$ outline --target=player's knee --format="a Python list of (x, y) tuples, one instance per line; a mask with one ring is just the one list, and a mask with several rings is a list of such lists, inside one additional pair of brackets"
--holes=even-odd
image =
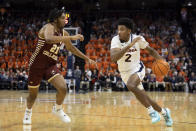
[(58, 88), (60, 91), (59, 93), (65, 94), (67, 90), (66, 88), (66, 84), (62, 84), (64, 83), (60, 84)]
[(128, 84), (127, 82), (127, 87), (130, 91), (134, 92), (135, 91), (137, 87), (134, 83), (130, 82)]
[(29, 98), (33, 100), (37, 98), (37, 93), (34, 92), (29, 94)]

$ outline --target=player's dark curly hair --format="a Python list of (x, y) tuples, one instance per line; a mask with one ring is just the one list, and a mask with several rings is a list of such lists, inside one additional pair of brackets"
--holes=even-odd
[(48, 20), (50, 21), (48, 22), (54, 22), (54, 20), (58, 18), (64, 13), (65, 13), (65, 10), (63, 9), (59, 10), (55, 8), (56, 9), (51, 10), (49, 14)]
[(118, 25), (123, 25), (127, 27), (129, 29), (133, 30), (133, 26), (134, 24), (132, 20), (128, 18), (120, 18), (118, 22)]

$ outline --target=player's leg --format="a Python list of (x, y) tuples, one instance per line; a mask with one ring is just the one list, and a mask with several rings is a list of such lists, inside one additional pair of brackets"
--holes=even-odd
[(57, 74), (50, 82), (57, 90), (56, 99), (56, 103), (54, 107), (53, 105), (53, 111), (52, 111), (54, 115), (55, 115), (61, 120), (66, 123), (71, 122), (71, 121), (70, 117), (66, 114), (64, 113), (62, 105), (63, 102), (67, 91), (67, 86), (65, 81), (62, 75), (58, 74), (60, 75)]
[(156, 111), (161, 112), (162, 110), (162, 108), (153, 100), (148, 96), (144, 90), (140, 90), (143, 92), (144, 95), (145, 93), (146, 97), (148, 100), (150, 104)]
[(127, 84), (127, 88), (131, 91), (133, 92), (136, 97), (140, 102), (143, 105), (148, 109), (148, 112), (150, 116), (152, 119), (152, 123), (156, 123), (156, 122), (160, 121), (160, 117), (158, 113), (158, 112), (155, 111), (152, 106), (150, 102), (146, 93), (140, 89), (138, 88), (138, 84), (139, 85), (141, 81), (137, 73), (133, 74), (129, 77)]
[(61, 105), (62, 105), (63, 102), (66, 95), (67, 90), (67, 86), (63, 77), (59, 74), (57, 75), (55, 75), (57, 76), (53, 78), (50, 82), (57, 90), (56, 99), (56, 104)]
[(144, 93), (145, 92), (143, 92), (138, 88), (137, 87), (140, 83), (140, 79), (136, 73), (132, 75), (131, 75), (128, 80), (127, 85), (127, 89), (128, 87), (129, 91), (132, 91), (136, 97), (141, 103), (142, 104), (147, 108), (147, 107), (151, 106), (149, 101)]
[[(168, 126), (172, 126), (173, 122), (170, 114), (170, 110), (167, 108), (162, 108), (154, 101), (149, 97), (143, 89), (143, 87), (141, 83), (137, 85), (137, 83), (139, 83), (140, 82), (142, 78), (138, 77), (141, 76), (140, 72), (138, 72), (134, 74), (129, 77), (129, 79), (127, 83), (128, 87), (131, 87), (131, 89), (128, 89), (130, 90), (134, 93), (137, 99), (147, 108), (149, 113), (152, 118), (152, 123), (158, 122), (160, 120), (160, 116), (158, 115), (156, 111), (158, 111), (159, 112), (162, 114), (166, 122), (167, 127)], [(142, 100), (142, 96), (143, 98), (147, 101)], [(141, 95), (137, 95), (141, 93), (143, 95), (139, 96)], [(137, 87), (136, 89), (133, 87), (136, 86)], [(133, 86), (129, 86), (132, 85), (133, 85)], [(155, 112), (154, 109), (156, 110)], [(134, 82), (135, 80), (136, 82)], [(132, 88), (133, 88), (134, 88), (133, 90)], [(136, 91), (137, 90), (139, 91)], [(135, 85), (134, 84), (135, 83)]]
[(32, 86), (28, 86), (29, 96), (28, 94), (27, 101), (27, 107), (28, 109), (32, 109), (32, 107), (37, 97), (37, 96), (39, 89), (39, 84), (37, 87), (36, 85), (33, 89)]
[[(165, 120), (167, 126), (172, 126), (173, 122), (172, 117), (171, 119), (170, 111), (171, 113), (170, 109), (166, 108), (162, 108), (153, 100), (147, 95), (146, 95), (150, 103), (154, 109), (160, 113), (161, 113)], [(143, 92), (145, 93), (144, 89)]]
[(31, 124), (32, 109), (32, 107), (37, 97), (38, 91), (39, 86), (34, 86), (34, 88), (31, 87), (33, 86), (28, 86), (29, 90), (28, 88), (29, 92), (29, 94), (27, 98), (27, 105), (24, 116), (23, 120), (23, 124)]
[(67, 122), (71, 122), (71, 120), (68, 115), (64, 113), (63, 109), (62, 104), (66, 95), (67, 90), (67, 86), (65, 81), (62, 75), (60, 75), (60, 72), (56, 66), (53, 66), (51, 67), (47, 70), (45, 76), (46, 74), (46, 80), (47, 78), (49, 83), (50, 82), (57, 90), (56, 99), (56, 103), (53, 107), (53, 110), (52, 111), (54, 115), (58, 117), (58, 118), (64, 122), (69, 123)]
[(40, 82), (42, 78), (42, 73), (44, 73), (40, 70), (34, 69), (30, 69), (29, 73), (28, 84), (28, 88), (29, 94), (27, 98), (27, 106), (25, 112), (24, 118), (23, 120), (23, 124), (31, 124), (32, 108), (33, 105), (37, 97), (38, 92), (39, 90)]

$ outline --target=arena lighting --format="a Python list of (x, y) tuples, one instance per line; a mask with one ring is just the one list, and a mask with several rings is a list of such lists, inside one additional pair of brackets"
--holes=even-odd
[(187, 4), (188, 6), (192, 6), (192, 2), (188, 2)]

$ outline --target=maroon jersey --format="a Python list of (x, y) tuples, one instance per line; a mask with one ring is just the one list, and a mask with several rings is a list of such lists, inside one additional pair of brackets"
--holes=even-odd
[[(29, 64), (29, 74), (28, 83), (28, 87), (32, 88), (36, 88), (40, 86), (39, 85), (42, 79), (48, 80), (49, 83), (55, 76), (60, 75), (60, 71), (58, 69), (56, 65), (58, 58), (58, 54), (61, 44), (59, 43), (51, 44), (53, 43), (47, 43), (44, 38), (39, 37), (37, 45), (35, 50), (30, 59)], [(62, 34), (55, 32), (54, 36), (55, 35), (58, 36), (62, 36)]]
[[(29, 68), (37, 68), (41, 69), (43, 68), (47, 68), (51, 66), (56, 65), (58, 58), (58, 54), (61, 44), (59, 43), (51, 44), (53, 43), (47, 43), (44, 38), (39, 37), (38, 42), (36, 48), (29, 61)], [(55, 32), (54, 35), (58, 36), (62, 36), (63, 34)]]

